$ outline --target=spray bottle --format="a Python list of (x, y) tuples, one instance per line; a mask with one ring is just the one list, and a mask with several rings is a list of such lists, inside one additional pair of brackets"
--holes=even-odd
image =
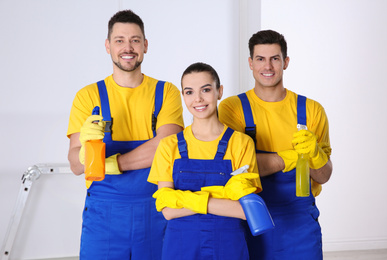
[[(241, 205), (245, 214), (250, 230), (253, 236), (257, 236), (269, 230), (274, 228), (274, 223), (265, 203), (261, 197), (254, 193), (246, 195), (239, 199)], [(247, 164), (231, 173), (233, 176), (241, 173), (245, 173), (249, 167)]]
[[(85, 143), (85, 169), (84, 171), (85, 175), (85, 179), (89, 181), (100, 181), (104, 179), (105, 175), (105, 144), (102, 140), (98, 139), (96, 140), (90, 140)], [(99, 115), (99, 107), (97, 106), (92, 110), (92, 115)], [(98, 123), (98, 121), (94, 121), (93, 123)]]
[[(296, 196), (299, 197), (308, 197), (310, 194), (310, 175), (309, 168), (308, 155), (306, 154), (299, 154), (296, 166)], [(298, 130), (307, 130), (307, 126), (305, 125), (298, 124), (297, 127)]]

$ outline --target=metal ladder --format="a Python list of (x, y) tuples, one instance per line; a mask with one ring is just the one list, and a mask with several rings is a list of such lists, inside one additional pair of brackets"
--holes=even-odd
[(22, 181), (17, 200), (12, 214), (10, 220), (4, 240), (1, 249), (1, 254), (0, 256), (1, 260), (8, 260), (11, 253), (12, 248), (18, 229), (29, 194), (29, 193), (34, 182), (39, 178), (41, 174), (49, 174), (68, 173), (72, 173), (70, 169), (69, 164), (37, 164), (28, 168), (23, 174), (21, 180)]

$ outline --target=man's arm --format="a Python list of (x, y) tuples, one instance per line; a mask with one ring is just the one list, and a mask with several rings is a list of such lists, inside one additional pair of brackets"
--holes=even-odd
[(263, 177), (276, 173), (276, 172), (284, 170), (285, 166), (285, 164), (282, 158), (276, 153), (258, 153), (256, 154), (258, 167), (259, 174), (262, 178)]
[[(276, 173), (276, 172), (284, 170), (285, 166), (284, 160), (276, 153), (257, 153), (257, 158), (259, 173), (261, 177), (267, 176)], [(318, 169), (310, 169), (310, 175), (313, 180), (319, 184), (323, 184), (327, 182), (330, 178), (332, 173), (333, 167), (331, 160), (329, 159), (327, 163), (322, 167)]]
[[(150, 167), (157, 147), (161, 139), (172, 134), (175, 134), (183, 130), (181, 126), (173, 124), (168, 124), (160, 127), (157, 131), (156, 137), (146, 142), (132, 151), (122, 155), (118, 156), (118, 164), (121, 171), (133, 170), (145, 168)], [(79, 140), (80, 133), (75, 133), (70, 136), (70, 144), (68, 156), (68, 161), (69, 159), (71, 169), (75, 175), (81, 175), (84, 171), (84, 165), (81, 164), (79, 160), (79, 152), (81, 147), (81, 143)]]
[(184, 129), (180, 126), (175, 124), (167, 124), (162, 126), (157, 129), (156, 137), (153, 138), (138, 147), (130, 152), (119, 156), (117, 160), (120, 171), (134, 170), (146, 168), (150, 167), (152, 163), (157, 147), (161, 139), (167, 136), (181, 132)]
[(79, 139), (80, 134), (79, 132), (70, 135), (70, 145), (68, 155), (68, 159), (70, 163), (70, 167), (72, 171), (75, 175), (81, 175), (84, 171), (84, 165), (80, 163), (79, 158), (79, 152), (81, 148), (81, 143)]
[(318, 169), (310, 169), (310, 175), (312, 179), (316, 182), (320, 184), (323, 184), (327, 182), (330, 178), (332, 173), (333, 167), (331, 160), (329, 159), (327, 163), (322, 167)]

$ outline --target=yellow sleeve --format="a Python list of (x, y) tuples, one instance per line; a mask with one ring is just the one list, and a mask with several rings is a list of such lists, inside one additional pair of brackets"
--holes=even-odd
[(219, 119), (222, 123), (231, 128), (237, 131), (244, 133), (245, 131), (245, 121), (242, 107), (240, 99), (236, 96), (231, 96), (222, 101), (219, 105), (218, 111)]
[(162, 139), (157, 147), (156, 151), (151, 167), (149, 175), (147, 181), (157, 185), (159, 181), (174, 182), (172, 177), (174, 160), (176, 155), (174, 151), (177, 146), (177, 139), (176, 135), (172, 135)]
[(96, 106), (101, 106), (100, 101), (98, 89), (96, 83), (94, 83), (78, 91), (75, 97), (71, 108), (68, 127), (67, 134), (68, 137), (74, 133), (80, 132), (80, 129), (85, 121), (92, 113), (93, 108)]
[[(308, 121), (308, 129), (314, 133), (317, 137), (317, 141), (329, 158), (331, 154), (331, 150), (329, 134), (329, 125), (327, 116), (325, 112), (325, 110), (322, 105), (321, 106), (318, 102), (311, 100), (309, 100), (311, 104), (309, 106), (312, 111), (313, 115), (314, 116), (307, 116), (308, 120), (309, 120), (310, 117), (310, 122)], [(308, 103), (307, 106), (308, 108)]]
[[(233, 171), (245, 165), (249, 165), (248, 172), (255, 173), (259, 174), (258, 169), (256, 157), (255, 145), (253, 141), (250, 137), (245, 134), (238, 132), (234, 132), (232, 141), (231, 146), (233, 157)], [(257, 182), (259, 188), (258, 192), (262, 191), (262, 186), (259, 178)]]
[[(308, 129), (314, 133), (317, 137), (317, 141), (319, 145), (328, 156), (330, 159), (331, 151), (330, 141), (329, 134), (329, 125), (327, 116), (325, 110), (322, 105), (317, 102), (313, 100), (307, 99), (307, 109), (309, 109), (307, 117), (308, 119)], [(315, 198), (321, 193), (322, 189), (322, 185), (312, 180), (311, 179), (312, 193)]]
[(164, 97), (162, 107), (159, 114), (157, 118), (157, 124), (156, 129), (163, 125), (170, 124), (175, 124), (184, 127), (183, 112), (182, 104), (180, 92), (172, 83), (166, 82), (164, 88)]

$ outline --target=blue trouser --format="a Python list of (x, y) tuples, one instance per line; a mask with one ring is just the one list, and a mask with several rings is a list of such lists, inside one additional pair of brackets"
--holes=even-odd
[[(166, 225), (166, 221), (160, 212), (156, 212), (155, 202), (151, 195), (157, 190), (157, 186), (147, 182), (150, 168), (126, 171), (119, 175), (106, 175), (103, 181), (94, 181), (88, 190), (83, 214), (80, 259), (85, 260), (112, 259), (155, 260), (161, 258), (162, 244)], [(103, 140), (106, 144), (106, 157), (119, 153), (123, 154), (131, 151), (147, 141), (112, 141), (111, 132), (106, 132)], [(110, 109), (106, 89), (104, 85), (99, 89), (100, 93), (102, 113), (104, 120), (111, 122)]]
[[(245, 260), (249, 258), (245, 237), (244, 221), (240, 219), (218, 216), (210, 214), (205, 215), (198, 214), (179, 218), (168, 221), (163, 249), (163, 259), (167, 260), (172, 259), (197, 260), (203, 259), (208, 260), (214, 259), (221, 260), (227, 259), (234, 260)], [(227, 143), (233, 132), (229, 127), (218, 145), (218, 150), (214, 160), (205, 160), (189, 159), (188, 156), (186, 143), (182, 132), (178, 134), (179, 148), (181, 159), (175, 160), (173, 171), (173, 177), (175, 189), (184, 190), (198, 191), (205, 186), (220, 185), (224, 186), (231, 176), (232, 166), (230, 160), (222, 160), (227, 147)]]
[(140, 198), (136, 201), (126, 201), (114, 200), (92, 193), (86, 198), (85, 209), (83, 215), (83, 221), (80, 259), (91, 259), (95, 260), (102, 259), (161, 259), (162, 240), (164, 235), (165, 225), (165, 220), (155, 209), (154, 200), (150, 197)]
[(168, 221), (163, 249), (163, 259), (173, 259), (196, 260), (209, 260), (213, 259), (222, 260), (236, 260), (241, 259), (245, 260), (249, 259), (245, 236), (245, 231), (242, 220), (233, 218), (216, 216), (211, 214), (203, 215), (196, 215), (185, 217)]

